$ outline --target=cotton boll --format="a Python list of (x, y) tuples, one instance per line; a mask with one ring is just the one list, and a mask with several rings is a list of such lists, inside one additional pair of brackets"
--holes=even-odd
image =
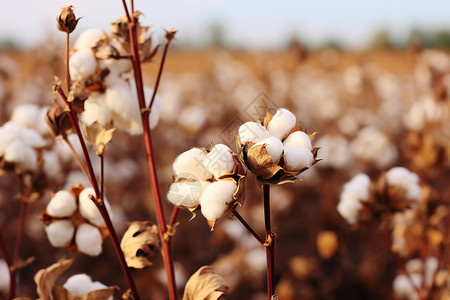
[(45, 227), (46, 234), (52, 246), (57, 247), (63, 247), (67, 245), (72, 239), (75, 231), (74, 227), (71, 221), (67, 220), (57, 220)]
[(368, 200), (369, 196), (370, 178), (365, 174), (359, 174), (354, 177), (348, 182), (344, 185), (343, 190), (340, 196), (340, 201), (337, 207), (337, 210), (341, 215), (349, 224), (353, 224), (357, 222), (360, 209), (363, 207), (361, 201), (365, 201)]
[(312, 148), (311, 140), (308, 135), (304, 132), (300, 131), (295, 131), (289, 135), (283, 143), (284, 147), (286, 147), (294, 145), (306, 148), (310, 150), (311, 152)]
[(419, 200), (421, 193), (421, 188), (419, 184), (419, 179), (418, 175), (414, 173), (403, 167), (395, 167), (386, 172), (386, 178), (388, 185), (395, 186), (399, 186), (405, 188), (407, 192), (406, 193), (405, 198), (413, 200)]
[(299, 171), (311, 167), (314, 161), (314, 157), (310, 150), (306, 148), (299, 146), (293, 145), (295, 146), (289, 146), (284, 148), (284, 158), (287, 170), (292, 171)]
[(252, 142), (256, 143), (260, 141), (269, 137), (270, 137), (270, 133), (260, 124), (255, 122), (246, 122), (239, 127), (238, 133), (241, 143), (243, 144), (247, 142)]
[(72, 296), (77, 297), (81, 297), (85, 294), (91, 291), (92, 281), (90, 277), (88, 275), (84, 274), (76, 274), (67, 279), (63, 286)]
[(132, 66), (131, 61), (128, 59), (116, 59), (110, 58), (112, 59), (101, 60), (99, 64), (100, 69), (107, 69), (111, 72), (109, 73), (112, 74), (119, 75), (127, 72), (131, 70)]
[(53, 180), (59, 181), (61, 178), (62, 171), (58, 156), (55, 151), (43, 151), (42, 156), (44, 162), (43, 164), (43, 168), (45, 175), (49, 178)]
[(82, 80), (94, 74), (97, 66), (97, 63), (95, 58), (90, 50), (79, 50), (73, 54), (70, 58), (69, 63), (69, 69), (71, 76), (74, 80)]
[(78, 50), (91, 50), (98, 42), (103, 36), (105, 34), (102, 28), (93, 28), (92, 29), (88, 29), (82, 32), (77, 39), (75, 43), (74, 48)]
[(97, 122), (103, 126), (109, 125), (112, 119), (112, 113), (110, 108), (107, 104), (105, 94), (96, 93), (92, 93), (89, 97), (84, 103), (84, 110), (81, 115), (81, 121), (88, 126), (90, 126), (97, 121)]
[(227, 146), (223, 144), (216, 144), (212, 149), (206, 156), (205, 165), (206, 163), (206, 168), (209, 172), (213, 174), (214, 178), (217, 179), (222, 175), (231, 173), (235, 165), (235, 162), (232, 154), (230, 153), (231, 149)]
[[(337, 207), (337, 210), (342, 217), (350, 224), (355, 224), (357, 221), (359, 212), (362, 207), (362, 204), (356, 199), (352, 199), (354, 200), (346, 200), (348, 201), (342, 200), (340, 201)], [(341, 197), (343, 196), (342, 194)]]
[(10, 279), (9, 268), (5, 260), (1, 259), (0, 260), (0, 291), (6, 291), (9, 289)]
[(86, 254), (91, 256), (95, 256), (99, 255), (102, 251), (102, 237), (100, 231), (95, 227), (89, 224), (83, 223), (78, 227), (75, 239), (75, 241), (79, 251)]
[(198, 180), (205, 180), (210, 179), (213, 175), (205, 169), (205, 165), (206, 155), (201, 149), (193, 148), (189, 150), (180, 154), (175, 160), (173, 164), (173, 169), (175, 173), (178, 177), (182, 177), (187, 178)]
[(278, 138), (274, 137), (271, 137), (264, 139), (254, 145), (252, 148), (256, 146), (262, 145), (266, 145), (265, 149), (270, 156), (272, 156), (272, 161), (275, 163), (279, 160), (281, 155), (283, 151), (283, 143)]
[(136, 106), (137, 99), (135, 99), (133, 95), (132, 88), (134, 89), (136, 87), (131, 87), (128, 83), (119, 77), (110, 75), (108, 78), (108, 86), (105, 93), (106, 102), (111, 111), (115, 112), (121, 116), (125, 119), (129, 119), (133, 114), (133, 110)]
[[(409, 300), (419, 300), (419, 298), (414, 288), (411, 284), (410, 280), (407, 276), (402, 274), (403, 275), (399, 275), (394, 279), (393, 284), (393, 290), (395, 295), (399, 297), (404, 297)], [(410, 275), (413, 282), (416, 286), (421, 286), (422, 280), (421, 275), (416, 273), (417, 274), (412, 274)]]
[(206, 113), (204, 108), (199, 106), (192, 106), (185, 108), (181, 113), (178, 118), (178, 124), (184, 128), (185, 129), (192, 132), (196, 132), (202, 129), (206, 121)]
[(195, 181), (193, 182), (176, 182), (171, 185), (167, 196), (168, 200), (175, 205), (179, 206), (183, 206), (191, 208), (198, 206), (201, 193), (211, 182), (205, 181)]
[(291, 130), (293, 129), (296, 124), (296, 117), (287, 109), (282, 108), (277, 110), (277, 112), (267, 126), (267, 130), (274, 136), (281, 140), (288, 135)]
[[(101, 214), (99, 210), (92, 200), (91, 201), (90, 194), (95, 198), (95, 192), (92, 187), (88, 187), (81, 192), (79, 196), (79, 210), (82, 216), (87, 219), (93, 224), (101, 226), (105, 224)], [(111, 208), (109, 203), (105, 197), (103, 200), (107, 210), (110, 215), (111, 213)]]
[(24, 127), (29, 128), (33, 128), (38, 121), (39, 110), (39, 106), (32, 104), (23, 104), (15, 107), (11, 116), (11, 120), (19, 124)]
[(13, 131), (8, 129), (3, 126), (4, 127), (0, 127), (0, 156), (3, 156), (7, 147), (16, 139), (16, 135)]
[(38, 132), (33, 129), (26, 128), (22, 128), (20, 132), (20, 138), (24, 143), (30, 147), (36, 148), (40, 148), (45, 146), (46, 142), (45, 141)]
[(19, 167), (24, 170), (29, 170), (34, 171), (37, 167), (37, 156), (36, 152), (32, 149), (28, 147), (20, 140), (15, 140), (10, 143), (6, 149), (5, 148), (3, 159), (8, 162), (15, 163)]
[(230, 180), (220, 180), (212, 183), (205, 188), (200, 198), (201, 210), (206, 219), (211, 220), (216, 220), (221, 217), (228, 207), (228, 203), (232, 200), (232, 196), (237, 189), (237, 185), (234, 181)]
[(67, 217), (73, 214), (77, 209), (77, 204), (74, 195), (69, 192), (70, 191), (62, 190), (56, 193), (50, 201), (47, 206), (47, 213), (55, 217)]

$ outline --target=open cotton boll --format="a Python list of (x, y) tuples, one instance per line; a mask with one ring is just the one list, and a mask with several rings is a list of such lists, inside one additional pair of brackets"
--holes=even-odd
[(310, 150), (300, 146), (295, 145), (289, 146), (284, 148), (284, 155), (283, 155), (285, 162), (287, 170), (292, 171), (299, 171), (311, 167), (314, 161), (314, 157)]
[(10, 281), (10, 277), (9, 268), (5, 260), (1, 259), (0, 260), (0, 291), (7, 291), (9, 288)]
[(92, 281), (90, 277), (88, 275), (84, 274), (76, 274), (67, 279), (63, 286), (72, 296), (77, 297), (81, 297), (85, 294), (91, 291)]
[(421, 188), (419, 184), (419, 179), (418, 175), (414, 173), (403, 167), (395, 167), (386, 172), (386, 176), (387, 184), (393, 186), (399, 186), (404, 188), (408, 191), (405, 196), (408, 199), (414, 199), (419, 200), (421, 193)]
[(211, 183), (207, 181), (196, 181), (192, 182), (178, 182), (172, 183), (169, 189), (167, 196), (168, 200), (175, 205), (180, 206), (184, 206), (190, 208), (198, 206), (201, 193)]
[(353, 198), (349, 199), (346, 195), (340, 195), (343, 196), (347, 200), (341, 200), (337, 206), (337, 210), (344, 219), (350, 224), (355, 224), (357, 221), (359, 212), (362, 207), (362, 205), (358, 200), (358, 199)]
[(283, 151), (283, 143), (278, 138), (274, 137), (271, 137), (264, 139), (252, 146), (252, 148), (259, 145), (266, 145), (265, 149), (270, 156), (272, 156), (272, 160), (275, 164), (278, 161)]
[[(105, 224), (101, 214), (98, 208), (93, 202), (89, 196), (92, 195), (95, 197), (95, 192), (92, 187), (88, 187), (81, 192), (79, 196), (79, 210), (82, 216), (87, 219), (93, 224), (101, 226)], [(107, 210), (110, 215), (112, 213), (110, 205), (105, 197), (103, 200)]]
[(94, 47), (103, 36), (105, 34), (102, 28), (91, 28), (93, 29), (88, 29), (82, 32), (77, 39), (74, 45), (74, 48), (78, 50), (89, 50)]
[(38, 162), (37, 159), (37, 155), (35, 151), (27, 146), (20, 140), (13, 140), (7, 147), (4, 152), (4, 157), (3, 155), (4, 160), (11, 163), (15, 163), (18, 167), (24, 170), (32, 170), (30, 171), (36, 170)]
[(340, 201), (337, 207), (337, 210), (341, 215), (349, 224), (353, 224), (357, 222), (359, 212), (362, 207), (361, 201), (365, 201), (369, 199), (370, 178), (366, 174), (362, 174), (362, 173), (357, 175), (344, 185), (343, 190), (340, 196)]
[(38, 132), (33, 129), (27, 128), (23, 128), (20, 132), (20, 139), (27, 145), (34, 148), (39, 148), (44, 147), (46, 143), (45, 141)]
[(51, 179), (59, 181), (61, 178), (61, 174), (62, 170), (60, 162), (57, 154), (53, 151), (43, 151), (42, 156), (44, 162), (43, 165), (43, 169), (46, 176)]
[(270, 134), (262, 125), (255, 122), (246, 122), (240, 126), (238, 132), (239, 138), (242, 144), (246, 143), (247, 142), (252, 142), (256, 143), (260, 141), (269, 137), (270, 137)]
[(296, 124), (296, 117), (287, 109), (282, 108), (277, 110), (276, 114), (274, 115), (272, 119), (267, 126), (267, 130), (274, 136), (281, 140), (288, 135), (291, 130), (293, 129)]
[(228, 203), (232, 201), (232, 197), (235, 192), (237, 188), (237, 184), (231, 180), (221, 180), (212, 183), (205, 188), (200, 198), (201, 211), (205, 218), (209, 220), (216, 220), (221, 217), (228, 207)]
[(284, 147), (293, 146), (293, 145), (303, 147), (309, 149), (310, 152), (312, 149), (311, 139), (309, 137), (305, 132), (301, 131), (295, 131), (289, 135), (283, 143)]
[(73, 214), (77, 209), (77, 205), (76, 200), (73, 194), (65, 190), (61, 190), (56, 193), (50, 201), (47, 206), (47, 213), (55, 217), (67, 217)]
[(113, 74), (117, 75), (125, 73), (131, 70), (132, 66), (131, 61), (128, 59), (111, 59), (113, 58), (109, 59), (101, 60), (99, 64), (100, 69), (107, 69), (109, 70), (111, 74)]
[(84, 110), (81, 116), (81, 121), (88, 126), (90, 126), (96, 121), (103, 126), (109, 125), (112, 119), (112, 113), (109, 106), (107, 105), (106, 100), (105, 94), (96, 93), (92, 93), (89, 97), (84, 103)]
[(134, 98), (132, 91), (132, 87), (124, 80), (118, 76), (113, 76), (111, 75), (107, 77), (108, 79), (108, 86), (105, 92), (106, 103), (110, 109), (120, 115), (126, 119), (130, 118), (134, 114), (133, 110), (137, 107), (136, 106), (137, 99)]
[(411, 279), (415, 286), (421, 286), (423, 280), (421, 274), (415, 273), (414, 274), (410, 274), (410, 278), (408, 278), (408, 276), (402, 274), (397, 276), (394, 280), (393, 283), (393, 290), (394, 294), (398, 297), (404, 297), (405, 299), (412, 300), (419, 300), (419, 298), (414, 287), (411, 283)]
[(32, 128), (36, 126), (34, 125), (39, 121), (38, 119), (40, 108), (39, 106), (32, 104), (23, 104), (15, 107), (11, 116), (11, 120), (19, 124), (24, 127), (28, 128)]
[(52, 246), (57, 247), (63, 247), (67, 245), (72, 239), (75, 231), (74, 227), (71, 221), (67, 220), (57, 220), (45, 227), (46, 234)]
[(94, 74), (97, 66), (97, 63), (95, 58), (90, 50), (79, 50), (73, 54), (70, 58), (69, 63), (69, 69), (71, 76), (74, 80), (82, 80)]
[(197, 148), (193, 148), (180, 154), (175, 160), (173, 164), (173, 169), (176, 175), (179, 177), (197, 180), (205, 180), (210, 179), (213, 175), (207, 171), (205, 167), (206, 153)]
[(216, 144), (212, 149), (206, 156), (205, 165), (206, 163), (206, 168), (209, 172), (213, 174), (214, 178), (217, 179), (222, 175), (231, 173), (235, 165), (235, 162), (232, 154), (230, 153), (231, 149), (227, 146), (223, 144)]
[(3, 156), (7, 147), (16, 139), (16, 135), (13, 131), (8, 129), (9, 128), (1, 127), (0, 128), (0, 156)]
[(78, 228), (76, 233), (75, 242), (77, 246), (79, 251), (86, 254), (91, 256), (95, 256), (99, 255), (102, 251), (102, 237), (100, 231), (95, 227), (89, 224), (83, 223)]

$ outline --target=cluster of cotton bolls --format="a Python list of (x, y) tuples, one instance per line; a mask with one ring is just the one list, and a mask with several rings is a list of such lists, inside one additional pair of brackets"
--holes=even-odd
[(235, 179), (239, 172), (238, 161), (229, 147), (223, 144), (215, 144), (208, 153), (207, 149), (193, 148), (179, 155), (175, 160), (173, 164), (173, 170), (175, 174), (175, 180), (171, 185), (167, 197), (170, 202), (178, 206), (183, 206), (188, 208), (194, 210), (200, 205), (202, 213), (208, 221), (214, 221), (221, 217), (227, 210), (230, 204), (236, 200), (236, 194), (238, 190), (239, 179)]
[(240, 126), (238, 133), (241, 145), (247, 147), (245, 156), (247, 156), (246, 162), (250, 169), (257, 175), (264, 179), (269, 179), (271, 174), (267, 175), (264, 169), (266, 167), (266, 161), (262, 162), (258, 158), (261, 154), (261, 149), (264, 149), (271, 158), (273, 164), (283, 164), (279, 166), (287, 172), (292, 172), (296, 175), (309, 168), (314, 164), (315, 160), (311, 141), (311, 137), (304, 132), (298, 127), (296, 118), (288, 109), (280, 108), (264, 126), (255, 122), (247, 122)]
[[(77, 250), (91, 256), (98, 256), (102, 251), (102, 244), (103, 240), (101, 231), (105, 224), (98, 208), (90, 198), (95, 195), (94, 188), (85, 188), (80, 191), (82, 187), (78, 186), (69, 191), (65, 190), (58, 191), (52, 198), (48, 204), (46, 211), (41, 218), (44, 220), (45, 230), (48, 238), (53, 247), (64, 247), (75, 246)], [(108, 211), (111, 215), (111, 208), (107, 200), (103, 200)]]
[(431, 95), (426, 95), (414, 102), (403, 118), (404, 123), (407, 128), (411, 130), (420, 130), (424, 129), (427, 124), (436, 124), (448, 119), (450, 117), (450, 113), (448, 105), (444, 102), (436, 102)]
[[(111, 43), (110, 47), (116, 51), (121, 55), (125, 55), (126, 52), (117, 40), (106, 35), (102, 29), (90, 29), (81, 34), (75, 44), (74, 48), (75, 52), (71, 57), (69, 62), (70, 72), (73, 78), (79, 81), (83, 81), (94, 76), (100, 76), (100, 80), (103, 88), (90, 92), (88, 97), (84, 102), (84, 112), (81, 113), (81, 121), (88, 126), (92, 125), (96, 121), (105, 127), (112, 126), (128, 132), (133, 135), (142, 133), (141, 112), (140, 112), (135, 83), (130, 74), (131, 64), (129, 59), (109, 57), (103, 59), (101, 50), (97, 47), (107, 42)], [(157, 124), (159, 120), (159, 113), (162, 103), (158, 96), (155, 96), (150, 115), (150, 127), (154, 128)], [(145, 101), (145, 106), (149, 105), (154, 91), (152, 88), (144, 87)], [(157, 46), (156, 42), (151, 45), (150, 51), (154, 51)], [(102, 78), (101, 72), (107, 70), (106, 77)]]
[[(85, 274), (76, 274), (67, 279), (63, 286), (70, 294), (70, 295), (74, 297), (81, 298), (86, 294), (93, 291), (105, 289), (107, 288), (107, 286), (97, 281), (93, 282), (89, 276)], [(106, 299), (111, 300), (114, 298), (111, 296)]]
[(404, 274), (400, 274), (394, 279), (393, 284), (393, 290), (395, 295), (399, 297), (403, 297), (409, 300), (418, 300), (420, 299), (418, 294), (411, 282), (421, 291), (425, 290), (429, 290), (432, 286), (435, 279), (434, 276), (438, 267), (438, 260), (434, 257), (427, 257), (424, 262), (418, 258), (409, 260), (405, 265), (406, 269), (410, 276), (410, 278)]
[(42, 148), (47, 144), (38, 132), (32, 129), (24, 127), (17, 123), (12, 121), (9, 121), (0, 127), (0, 163), (7, 165), (13, 165), (18, 172), (31, 171), (37, 171), (39, 160), (38, 150)]

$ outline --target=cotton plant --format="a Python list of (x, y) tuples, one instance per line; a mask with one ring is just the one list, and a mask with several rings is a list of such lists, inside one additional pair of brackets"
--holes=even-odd
[[(51, 245), (55, 247), (65, 247), (75, 249), (80, 252), (92, 256), (98, 256), (102, 251), (102, 244), (106, 231), (106, 227), (100, 211), (94, 203), (92, 199), (95, 194), (94, 189), (90, 187), (86, 188), (80, 185), (78, 185), (69, 190), (62, 190), (55, 193), (49, 202), (45, 212), (41, 215), (41, 219), (44, 223), (47, 236)], [(111, 215), (112, 211), (107, 199), (103, 199), (104, 203)]]
[(217, 220), (229, 210), (234, 209), (235, 205), (243, 203), (243, 192), (245, 181), (245, 171), (237, 155), (227, 146), (223, 144), (213, 144), (209, 150), (202, 148), (193, 148), (180, 154), (175, 160), (173, 164), (174, 178), (167, 195), (168, 200), (175, 205), (186, 207), (193, 212), (199, 207), (203, 215), (208, 221), (209, 226), (213, 230)]

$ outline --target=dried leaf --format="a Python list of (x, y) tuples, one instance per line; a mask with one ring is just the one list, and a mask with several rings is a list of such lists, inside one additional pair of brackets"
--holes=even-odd
[(97, 122), (88, 127), (83, 123), (83, 129), (86, 139), (95, 147), (97, 156), (102, 156), (106, 153), (107, 149), (107, 144), (111, 141), (115, 128), (105, 129), (102, 125)]
[(37, 286), (37, 293), (41, 299), (48, 300), (54, 300), (53, 296), (52, 291), (56, 281), (60, 275), (68, 269), (73, 263), (74, 259), (62, 259), (45, 269), (42, 269), (37, 272), (34, 277), (34, 280)]
[(254, 174), (263, 179), (269, 179), (275, 175), (279, 171), (283, 168), (276, 164), (272, 160), (272, 156), (267, 153), (266, 149), (266, 145), (257, 145), (248, 148), (247, 155), (246, 163), (249, 168)]
[(216, 273), (212, 267), (208, 266), (203, 266), (195, 273), (189, 279), (186, 284), (185, 291), (183, 296), (183, 300), (216, 300), (225, 298), (225, 293), (229, 290), (222, 277)]
[(119, 287), (115, 286), (114, 286), (103, 289), (101, 289), (90, 292), (82, 296), (81, 300), (106, 300), (113, 295), (116, 290), (119, 290)]
[(156, 225), (152, 225), (148, 222), (135, 221), (130, 224), (121, 241), (121, 247), (126, 259), (128, 266), (138, 269), (142, 269), (153, 264), (148, 258), (153, 255), (154, 248), (160, 248), (160, 242), (158, 228)]

